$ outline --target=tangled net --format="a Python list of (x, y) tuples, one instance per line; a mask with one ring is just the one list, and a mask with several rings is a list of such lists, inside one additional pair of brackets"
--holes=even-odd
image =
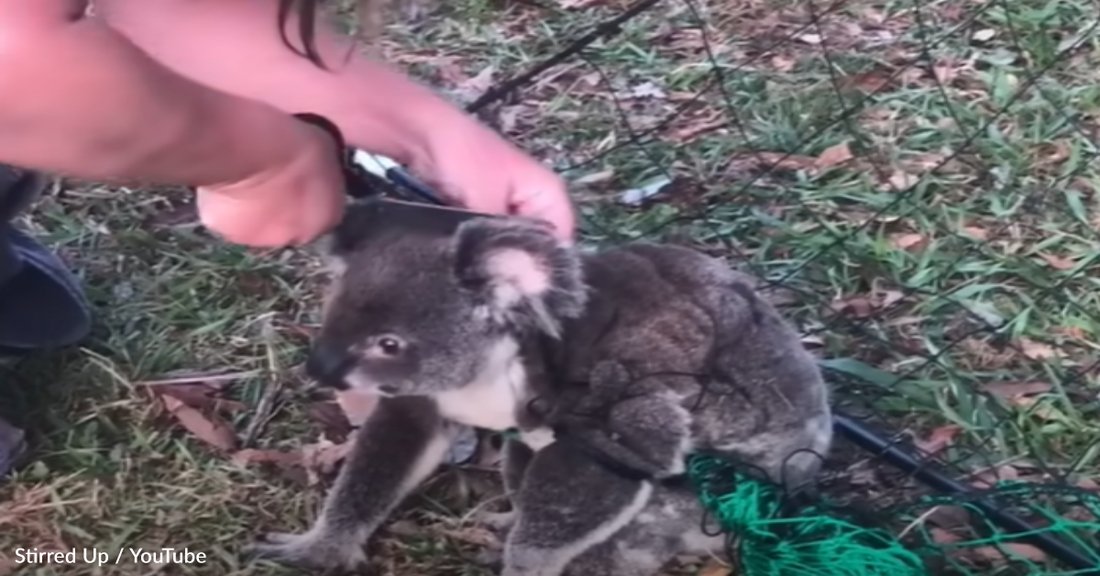
[[(727, 538), (727, 552), (743, 576), (884, 576), (1026, 574), (1032, 576), (1068, 576), (1100, 573), (1100, 494), (1077, 488), (1009, 482), (984, 490), (958, 495), (925, 496), (892, 509), (862, 510), (821, 498), (812, 500), (787, 494), (782, 487), (729, 460), (703, 455), (691, 457), (688, 471), (703, 504)], [(1043, 536), (1076, 550), (1090, 567), (1063, 567), (1025, 541)], [(964, 511), (972, 535), (966, 536), (946, 532), (925, 521), (929, 511), (947, 505)], [(991, 510), (1016, 511), (1030, 520), (1027, 531), (1006, 534), (989, 515)], [(1057, 515), (1041, 503), (1053, 498), (1082, 512), (1076, 518)], [(994, 567), (982, 562), (983, 550), (993, 550), (1009, 561)], [(895, 524), (907, 525), (902, 531), (893, 530)]]

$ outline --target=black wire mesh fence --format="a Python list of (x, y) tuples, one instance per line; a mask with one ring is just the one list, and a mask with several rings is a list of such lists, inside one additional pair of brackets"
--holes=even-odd
[(907, 505), (923, 495), (981, 491), (1012, 481), (1045, 487), (1020, 500), (981, 505), (1013, 516), (980, 526), (964, 511), (971, 503), (929, 500), (894, 529), (902, 535), (918, 532), (947, 549), (974, 530), (1016, 532), (1060, 525), (1062, 540), (985, 541), (953, 551), (948, 568), (1002, 574), (1084, 574), (1100, 565), (1097, 509), (1067, 500), (1063, 490), (1095, 491), (1100, 477), (1099, 303), (1096, 298), (1100, 177), (1095, 140), (1100, 109), (1100, 8), (1093, 3), (1026, 0), (772, 1), (643, 0), (623, 5), (511, 6), (488, 27), (500, 36), (493, 48), (467, 40), (453, 55), (504, 69), (504, 79), (489, 86), (459, 86), (469, 109), (571, 178), (588, 240), (599, 244), (644, 238), (691, 243), (758, 274), (764, 291), (796, 321), (834, 383), (842, 440), (830, 462), (833, 491), (886, 507)]

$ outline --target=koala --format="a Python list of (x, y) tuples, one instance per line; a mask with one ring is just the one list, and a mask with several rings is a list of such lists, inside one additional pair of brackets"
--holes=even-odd
[(548, 226), (533, 220), (415, 206), (378, 199), (352, 204), (324, 249), (332, 271), (320, 328), (306, 361), (306, 373), (320, 384), (379, 396), (378, 408), (358, 432), (356, 443), (312, 527), (301, 534), (271, 534), (248, 548), (250, 554), (323, 571), (354, 569), (368, 560), (363, 546), (403, 499), (439, 466), (460, 424), (508, 433), (502, 475), (514, 510), (496, 518), (507, 531), (502, 576), (651, 575), (679, 552), (714, 551), (722, 542), (700, 531), (705, 514), (685, 476), (687, 456), (701, 451), (746, 461), (789, 488), (809, 483), (833, 439), (827, 390), (815, 361), (775, 309), (756, 295), (751, 278), (700, 252), (682, 247), (641, 242), (590, 253), (557, 241)]

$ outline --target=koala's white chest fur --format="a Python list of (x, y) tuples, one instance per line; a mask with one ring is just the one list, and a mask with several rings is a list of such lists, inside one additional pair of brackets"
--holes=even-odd
[(501, 431), (518, 426), (517, 410), (521, 402), (525, 401), (528, 392), (526, 371), (518, 355), (520, 345), (512, 338), (505, 338), (491, 348), (479, 373), (465, 387), (440, 393), (435, 396), (441, 413), (445, 417), (456, 422), (470, 426)]

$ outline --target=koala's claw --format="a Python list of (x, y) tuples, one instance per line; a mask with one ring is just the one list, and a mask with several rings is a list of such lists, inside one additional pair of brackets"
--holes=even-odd
[(243, 552), (244, 556), (252, 560), (268, 560), (326, 574), (342, 573), (355, 570), (368, 561), (361, 546), (341, 542), (338, 538), (323, 538), (310, 533), (266, 533), (250, 544), (245, 546)]

